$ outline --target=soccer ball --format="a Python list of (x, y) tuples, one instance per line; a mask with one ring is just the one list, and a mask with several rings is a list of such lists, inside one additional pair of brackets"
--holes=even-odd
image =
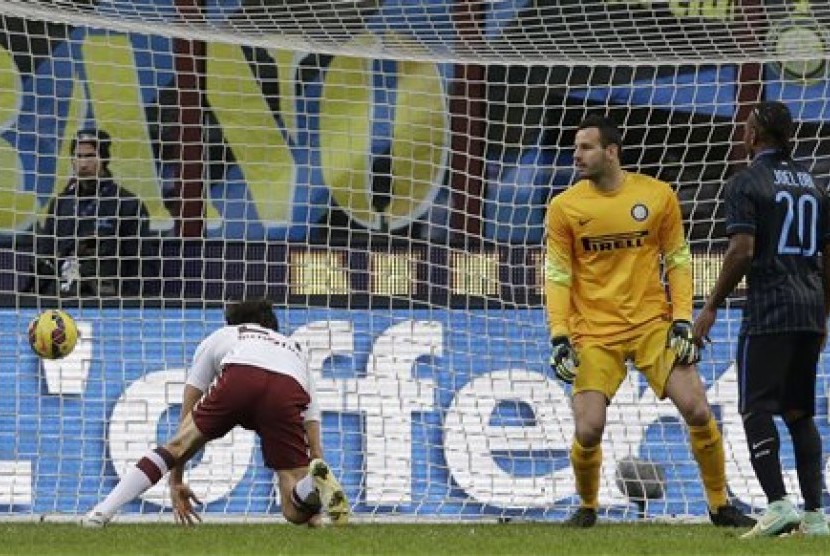
[(47, 310), (33, 319), (28, 328), (28, 335), (31, 348), (38, 356), (47, 359), (60, 359), (70, 354), (73, 350), (76, 344), (78, 336), (78, 330), (75, 322), (69, 314), (61, 310)]

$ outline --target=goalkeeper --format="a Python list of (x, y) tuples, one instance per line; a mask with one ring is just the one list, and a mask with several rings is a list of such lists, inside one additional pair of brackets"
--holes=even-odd
[[(596, 524), (603, 436), (607, 407), (626, 375), (626, 360), (631, 360), (660, 399), (670, 398), (688, 426), (692, 452), (698, 464), (709, 507), (710, 520), (717, 526), (751, 527), (755, 521), (730, 504), (727, 498), (723, 442), (695, 365), (700, 351), (691, 334), (692, 284), (689, 248), (685, 241), (678, 200), (669, 185), (647, 176), (624, 171), (620, 165), (621, 135), (616, 125), (606, 117), (590, 116), (580, 124), (576, 133), (574, 158), (581, 180), (551, 201), (547, 211), (545, 283), (546, 306), (552, 341), (551, 367), (561, 381), (573, 384), (572, 405), (576, 432), (570, 455), (581, 506), (566, 522), (573, 527), (590, 527)], [(668, 281), (668, 296), (661, 280), (661, 257)]]

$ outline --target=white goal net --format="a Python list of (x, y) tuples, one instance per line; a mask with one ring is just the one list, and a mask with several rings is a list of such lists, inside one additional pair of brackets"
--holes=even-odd
[[(136, 459), (175, 430), (185, 367), (198, 342), (221, 323), (224, 299), (265, 295), (276, 302), (283, 329), (309, 347), (321, 399), (326, 457), (341, 477), (356, 513), (367, 519), (562, 519), (578, 502), (568, 456), (573, 429), (568, 397), (548, 368), (549, 340), (542, 303), (542, 234), (546, 202), (572, 182), (573, 128), (590, 112), (608, 113), (624, 127), (624, 165), (672, 183), (677, 189), (693, 251), (698, 299), (711, 288), (725, 243), (720, 198), (723, 181), (745, 162), (739, 129), (754, 101), (784, 100), (798, 120), (795, 154), (824, 178), (830, 170), (829, 4), (802, 0), (524, 0), (487, 2), (470, 0), (3, 0), (0, 11), (0, 519), (85, 513)], [(600, 495), (601, 515), (613, 519), (706, 515), (705, 497), (683, 427), (669, 402), (658, 402), (639, 375), (632, 372), (609, 409)], [(211, 519), (279, 517), (279, 499), (253, 433), (239, 429), (199, 454), (186, 475)], [(723, 310), (700, 368), (725, 438), (730, 494), (745, 510), (758, 511), (766, 502), (752, 472), (739, 416), (733, 354), (740, 318), (737, 297)], [(29, 350), (25, 329), (33, 316), (46, 307), (62, 307), (78, 321), (82, 337), (71, 357), (43, 362)], [(83, 155), (72, 151), (73, 137), (97, 130), (108, 132), (111, 178), (134, 197), (115, 188), (50, 202), (76, 187)], [(626, 493), (618, 478), (631, 458), (653, 465), (647, 501)], [(170, 511), (163, 485), (123, 509), (125, 517), (162, 516)], [(826, 369), (820, 370), (817, 422), (823, 437), (830, 437)], [(792, 451), (781, 452), (789, 491), (798, 492)]]

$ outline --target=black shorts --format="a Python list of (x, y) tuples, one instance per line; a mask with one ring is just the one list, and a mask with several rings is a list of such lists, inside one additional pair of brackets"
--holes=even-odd
[(744, 414), (754, 411), (764, 411), (778, 415), (794, 410), (803, 411), (813, 417), (815, 410), (815, 394), (817, 367), (822, 345), (823, 335), (813, 332), (791, 332), (786, 334), (740, 335), (737, 350), (737, 363), (739, 394), (739, 412)]

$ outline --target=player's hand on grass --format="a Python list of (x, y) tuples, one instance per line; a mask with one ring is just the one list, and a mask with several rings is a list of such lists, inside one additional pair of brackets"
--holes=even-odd
[(550, 365), (557, 378), (563, 382), (568, 384), (572, 384), (576, 376), (579, 364), (578, 356), (569, 339), (567, 336), (558, 336), (551, 339), (552, 348), (550, 360)]
[(692, 323), (686, 320), (674, 320), (670, 328), (668, 339), (668, 346), (675, 352), (677, 363), (684, 365), (689, 365), (697, 363), (700, 359), (700, 346), (693, 333)]
[(193, 503), (201, 505), (201, 502), (190, 488), (185, 483), (170, 486), (170, 492), (174, 517), (177, 524), (188, 526), (194, 525), (202, 520), (194, 508)]

